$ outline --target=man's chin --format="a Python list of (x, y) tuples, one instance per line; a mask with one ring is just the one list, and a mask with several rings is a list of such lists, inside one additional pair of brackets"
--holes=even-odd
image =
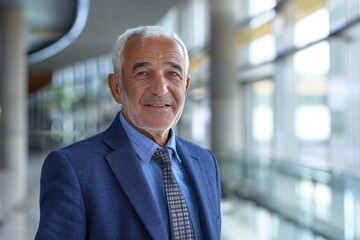
[(142, 129), (148, 132), (160, 133), (169, 131), (171, 127), (171, 125), (162, 126), (156, 125), (147, 125), (149, 126), (144, 126)]

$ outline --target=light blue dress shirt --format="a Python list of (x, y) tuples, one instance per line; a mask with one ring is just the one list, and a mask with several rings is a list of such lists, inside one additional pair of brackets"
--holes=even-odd
[[(153, 195), (158, 208), (165, 222), (168, 222), (168, 215), (166, 199), (162, 176), (162, 172), (160, 167), (152, 157), (159, 145), (132, 127), (125, 119), (121, 112), (120, 117), (121, 123), (139, 159), (143, 171)], [(196, 200), (191, 188), (190, 184), (183, 166), (176, 150), (175, 132), (171, 128), (170, 133), (170, 138), (166, 146), (171, 148), (174, 153), (172, 157), (172, 167), (175, 177), (184, 196), (190, 212), (190, 216), (192, 220), (196, 239), (202, 239), (200, 224), (198, 213)], [(170, 236), (170, 228), (168, 224), (167, 228)]]

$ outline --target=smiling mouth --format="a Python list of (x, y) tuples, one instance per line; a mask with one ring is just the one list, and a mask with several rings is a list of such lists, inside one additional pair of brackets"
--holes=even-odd
[(154, 103), (150, 104), (145, 104), (145, 106), (156, 107), (167, 107), (172, 106), (170, 104), (162, 103)]

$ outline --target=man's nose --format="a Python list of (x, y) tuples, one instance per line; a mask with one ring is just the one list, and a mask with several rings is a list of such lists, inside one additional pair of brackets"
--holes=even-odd
[(159, 95), (157, 96), (162, 96), (168, 93), (168, 82), (164, 75), (156, 75), (152, 80), (152, 86), (151, 91), (152, 89), (152, 94)]

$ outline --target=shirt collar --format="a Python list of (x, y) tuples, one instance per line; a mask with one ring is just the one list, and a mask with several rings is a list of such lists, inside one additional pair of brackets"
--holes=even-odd
[[(158, 147), (159, 149), (159, 145), (143, 134), (137, 130), (132, 126), (128, 123), (121, 112), (119, 115), (120, 121), (136, 153), (143, 162), (144, 160), (147, 164), (150, 161), (152, 156), (155, 152)], [(174, 130), (171, 127), (170, 132), (170, 137), (166, 145), (164, 146), (171, 148), (176, 159), (181, 162), (176, 151), (176, 147), (175, 134)]]

